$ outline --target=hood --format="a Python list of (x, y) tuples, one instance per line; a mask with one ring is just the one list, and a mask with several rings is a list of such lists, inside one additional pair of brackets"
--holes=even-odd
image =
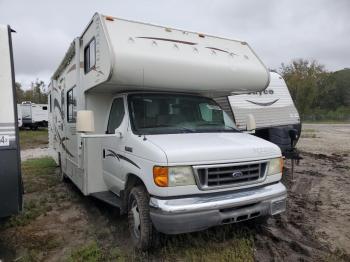
[(239, 162), (266, 159), (281, 156), (281, 152), (278, 146), (255, 136), (243, 133), (188, 133), (184, 134), (149, 135), (146, 138), (165, 152), (169, 164), (207, 164), (216, 163)]

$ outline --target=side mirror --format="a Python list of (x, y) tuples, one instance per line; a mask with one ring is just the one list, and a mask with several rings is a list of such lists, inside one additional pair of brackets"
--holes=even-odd
[(248, 114), (246, 118), (246, 123), (247, 131), (254, 133), (256, 128), (256, 122), (254, 116), (252, 114)]
[(77, 132), (93, 132), (95, 131), (94, 124), (94, 116), (93, 111), (85, 110), (81, 110), (77, 112), (77, 121), (76, 128)]
[(119, 138), (123, 138), (123, 133), (119, 130), (121, 129), (116, 129), (115, 131), (115, 135)]

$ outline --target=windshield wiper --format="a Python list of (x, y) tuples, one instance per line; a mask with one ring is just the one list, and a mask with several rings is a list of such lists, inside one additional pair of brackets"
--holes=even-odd
[[(205, 124), (200, 124), (197, 126), (216, 126), (218, 128), (222, 128), (222, 127), (231, 129), (232, 130), (236, 132), (239, 132), (239, 130), (233, 127), (225, 125), (220, 125), (213, 123), (203, 123)], [(221, 130), (224, 131), (226, 130)]]
[(196, 131), (193, 129), (191, 129), (186, 127), (180, 126), (166, 125), (162, 124), (164, 125), (154, 125), (143, 127), (146, 128), (154, 128), (165, 127), (169, 128), (180, 129), (184, 131), (190, 132), (192, 133)]

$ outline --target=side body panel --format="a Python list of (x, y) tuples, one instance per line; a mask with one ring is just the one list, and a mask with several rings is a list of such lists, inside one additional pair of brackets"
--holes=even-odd
[[(79, 188), (83, 188), (83, 170), (79, 168), (78, 143), (78, 138), (76, 132), (76, 115), (79, 93), (79, 89), (77, 86), (77, 68), (76, 63), (72, 63), (65, 68), (65, 69), (57, 80), (52, 80), (49, 93), (50, 100), (49, 109), (49, 131), (50, 145), (57, 153), (57, 163), (61, 166), (62, 170)], [(72, 61), (75, 61), (75, 55)]]
[(10, 27), (0, 25), (0, 94), (1, 92), (0, 99), (0, 217), (3, 217), (18, 213), (22, 208), (22, 198), (23, 190), (21, 177), (20, 160), (20, 152), (18, 131), (17, 118), (17, 108), (16, 101), (14, 72), (11, 37), (11, 31)]

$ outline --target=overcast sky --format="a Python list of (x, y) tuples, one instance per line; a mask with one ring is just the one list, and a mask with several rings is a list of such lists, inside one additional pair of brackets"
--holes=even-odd
[(80, 35), (92, 16), (96, 12), (123, 18), (212, 34), (247, 41), (269, 68), (279, 69), (282, 62), (287, 63), (296, 58), (316, 59), (328, 69), (332, 71), (350, 67), (350, 0), (271, 0), (267, 1), (257, 0), (211, 0), (126, 0), (122, 1), (116, 0), (93, 1), (85, 0), (61, 0), (57, 1), (39, 0), (0, 0), (0, 24), (10, 24), (17, 32), (13, 37), (16, 74), (16, 80), (26, 87), (37, 78), (48, 81), (61, 60), (74, 37)]

